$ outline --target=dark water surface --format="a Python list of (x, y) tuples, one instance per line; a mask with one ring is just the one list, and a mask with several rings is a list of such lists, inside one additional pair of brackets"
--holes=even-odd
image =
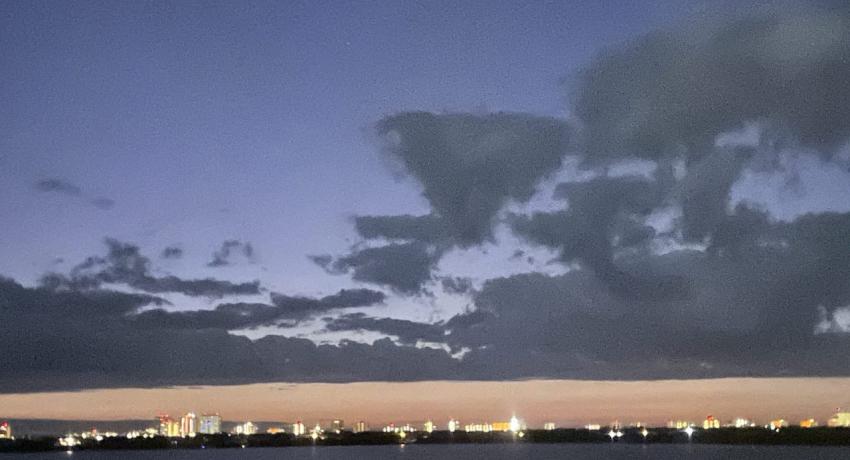
[(459, 445), (356, 446), (336, 447), (305, 447), (151, 451), (75, 452), (71, 454), (60, 452), (29, 454), (0, 454), (1, 459), (44, 459), (103, 460), (107, 459), (202, 460), (242, 459), (249, 460), (306, 459), (329, 460), (354, 459), (402, 459), (409, 460), (432, 459), (462, 460), (471, 459), (626, 459), (746, 459), (750, 460), (771, 459), (850, 459), (850, 447), (738, 446), (683, 444), (670, 445), (584, 444), (487, 444), (477, 445), (465, 444)]

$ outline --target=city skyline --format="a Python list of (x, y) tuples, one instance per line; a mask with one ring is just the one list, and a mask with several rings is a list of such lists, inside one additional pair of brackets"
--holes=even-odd
[(220, 414), (223, 421), (287, 422), (302, 421), (309, 428), (318, 421), (348, 420), (350, 424), (362, 420), (372, 427), (395, 423), (458, 420), (462, 423), (500, 420), (511, 414), (521, 415), (529, 426), (541, 427), (549, 421), (563, 427), (582, 427), (588, 424), (606, 425), (616, 420), (624, 424), (640, 422), (653, 426), (664, 426), (671, 420), (701, 421), (708, 415), (714, 415), (725, 423), (739, 417), (763, 423), (782, 418), (794, 423), (811, 418), (824, 422), (841, 407), (850, 407), (846, 391), (850, 378), (812, 379), (788, 378), (784, 379), (721, 379), (686, 381), (601, 382), (597, 381), (438, 382), (322, 384), (264, 384), (156, 389), (121, 389), (63, 393), (0, 395), (0, 405), (10, 419), (99, 420), (147, 420), (154, 414), (172, 414), (179, 431), (180, 416), (186, 413)]

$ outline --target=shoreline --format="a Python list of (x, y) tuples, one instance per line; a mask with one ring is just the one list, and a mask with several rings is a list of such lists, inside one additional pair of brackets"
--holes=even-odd
[(303, 436), (297, 437), (287, 433), (244, 435), (219, 434), (215, 435), (199, 435), (193, 438), (171, 438), (158, 436), (147, 438), (112, 437), (97, 441), (89, 438), (72, 447), (59, 446), (58, 437), (43, 437), (0, 441), (0, 453), (24, 453), (58, 451), (102, 451), (191, 449), (272, 448), (326, 446), (373, 446), (377, 445), (490, 444), (524, 443), (531, 444), (700, 444), (770, 446), (850, 446), (850, 428), (830, 428), (826, 427), (806, 428), (788, 427), (777, 431), (764, 428), (725, 428), (695, 431), (690, 435), (680, 430), (665, 428), (638, 429), (630, 428), (616, 433), (603, 430), (569, 429), (541, 430), (529, 430), (518, 433), (502, 432), (478, 433), (436, 431), (431, 433), (417, 432), (407, 434), (403, 437), (396, 433), (371, 432), (359, 433), (346, 432), (325, 434), (315, 439)]

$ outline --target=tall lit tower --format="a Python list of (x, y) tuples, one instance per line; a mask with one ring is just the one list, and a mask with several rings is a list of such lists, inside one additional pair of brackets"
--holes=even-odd
[(0, 423), (0, 439), (13, 439), (11, 425), (7, 422), (3, 421), (5, 422)]
[(181, 426), (180, 433), (182, 437), (194, 437), (197, 432), (197, 419), (196, 414), (192, 412), (187, 412), (181, 419)]
[(519, 421), (516, 416), (512, 416), (509, 422), (509, 430), (514, 433), (516, 433), (520, 431), (521, 430), (521, 426)]

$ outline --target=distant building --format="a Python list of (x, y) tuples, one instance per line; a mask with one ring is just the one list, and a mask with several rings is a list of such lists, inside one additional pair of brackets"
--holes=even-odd
[(12, 428), (9, 422), (5, 421), (1, 423), (0, 424), (0, 439), (14, 439), (12, 433)]
[(695, 425), (693, 422), (682, 420), (672, 420), (667, 423), (668, 428), (681, 430)]
[(601, 425), (599, 424), (588, 424), (584, 426), (584, 428), (590, 431), (597, 431), (601, 429)]
[(338, 420), (333, 420), (333, 421), (330, 426), (332, 432), (339, 433), (344, 430), (344, 421), (340, 419)]
[(258, 431), (258, 427), (250, 421), (244, 423), (236, 426), (234, 430), (236, 434), (247, 435), (255, 435)]
[(522, 424), (516, 416), (512, 416), (509, 422), (509, 431), (516, 433), (524, 429), (524, 424)]
[(772, 430), (777, 430), (788, 426), (788, 422), (786, 420), (782, 419), (776, 419), (769, 422), (768, 427)]
[(811, 418), (800, 421), (799, 427), (803, 428), (813, 428), (818, 426), (818, 424), (816, 420), (812, 418)]
[(416, 431), (416, 428), (412, 425), (408, 423), (400, 426), (396, 426), (393, 422), (383, 428), (382, 432), (391, 433), (412, 433)]
[(454, 419), (450, 419), (447, 425), (447, 427), (448, 431), (452, 433), (456, 431), (460, 426), (460, 422), (459, 421)]
[(218, 434), (222, 432), (221, 427), (221, 416), (218, 414), (203, 414), (200, 418), (200, 422), (198, 431), (203, 434)]
[(551, 431), (556, 429), (556, 427), (555, 423), (551, 422), (547, 422), (543, 424), (543, 429), (547, 431)]
[(431, 433), (433, 432), (435, 428), (434, 424), (430, 419), (423, 424), (423, 431), (427, 433)]
[(720, 421), (712, 415), (708, 415), (704, 421), (703, 422), (703, 428), (707, 430), (708, 429), (719, 429), (720, 427)]
[(297, 436), (301, 436), (306, 435), (306, 427), (300, 420), (298, 421), (292, 425), (292, 431), (293, 435)]
[(508, 422), (495, 422), (491, 424), (490, 425), (491, 431), (492, 431), (504, 432), (511, 431), (511, 424), (508, 420)]
[(475, 423), (471, 424), (464, 425), (464, 430), (467, 432), (481, 432), (488, 433), (494, 431), (493, 424), (485, 423)]
[(182, 437), (194, 437), (197, 432), (197, 418), (195, 413), (187, 412), (181, 419), (181, 426), (180, 433)]
[(178, 421), (173, 419), (167, 415), (160, 415), (157, 420), (159, 429), (158, 430), (160, 436), (169, 437), (181, 437), (181, 425)]
[(266, 431), (267, 434), (278, 434), (285, 433), (285, 428), (283, 427), (269, 427)]
[(366, 432), (368, 431), (368, 427), (366, 423), (366, 422), (361, 420), (354, 424), (354, 433), (361, 433)]
[(754, 427), (755, 425), (754, 423), (749, 420), (745, 418), (741, 418), (739, 417), (734, 420), (732, 424), (735, 428), (743, 428)]
[(829, 427), (850, 427), (850, 412), (837, 412), (828, 420), (827, 425)]

